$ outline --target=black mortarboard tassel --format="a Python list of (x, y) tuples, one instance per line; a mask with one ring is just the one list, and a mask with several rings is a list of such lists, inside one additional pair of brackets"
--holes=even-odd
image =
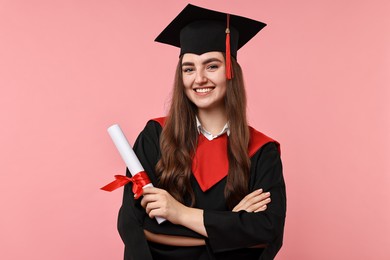
[(187, 53), (193, 53), (199, 55), (207, 52), (218, 51), (226, 53), (226, 69), (228, 79), (232, 78), (230, 55), (237, 59), (237, 51), (243, 46), (263, 28), (267, 25), (264, 23), (247, 18), (215, 11), (188, 4), (179, 14), (160, 34), (155, 41), (175, 46), (181, 48), (180, 55)]

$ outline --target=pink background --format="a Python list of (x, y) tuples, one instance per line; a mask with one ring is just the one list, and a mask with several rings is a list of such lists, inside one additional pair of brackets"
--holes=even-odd
[[(152, 42), (155, 37), (185, 5), (187, 1), (73, 0), (0, 0), (0, 206), (0, 250), (2, 259), (77, 259), (122, 259), (123, 246), (116, 229), (117, 213), (121, 203), (122, 191), (108, 193), (98, 190), (116, 175), (124, 172), (124, 165), (105, 130), (110, 124), (119, 123), (132, 143), (148, 119), (166, 114), (178, 49)], [(249, 101), (249, 117), (252, 125), (281, 142), (288, 197), (288, 207), (284, 246), (276, 259), (390, 259), (390, 176), (390, 0), (366, 0), (228, 1), (224, 0), (202, 1), (192, 2), (208, 8), (228, 11), (264, 21), (270, 25), (239, 53), (239, 60), (245, 72)]]

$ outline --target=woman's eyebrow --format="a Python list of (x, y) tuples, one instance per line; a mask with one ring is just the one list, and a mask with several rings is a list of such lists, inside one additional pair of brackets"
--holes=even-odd
[(194, 63), (192, 62), (184, 62), (183, 61), (182, 66), (194, 66)]
[[(218, 62), (222, 63), (222, 61), (220, 59), (216, 58), (210, 58), (202, 62), (202, 66), (203, 65), (213, 62)], [(184, 62), (183, 61), (182, 66), (194, 66), (194, 63), (192, 62)]]
[(220, 59), (216, 58), (210, 58), (202, 62), (203, 65), (213, 62), (218, 62), (222, 63), (222, 61)]

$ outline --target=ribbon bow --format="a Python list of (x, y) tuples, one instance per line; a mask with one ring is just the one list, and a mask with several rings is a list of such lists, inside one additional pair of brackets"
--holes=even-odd
[(134, 198), (137, 199), (142, 195), (142, 187), (143, 187), (151, 182), (145, 171), (141, 171), (132, 177), (131, 178), (126, 176), (120, 175), (115, 175), (115, 180), (112, 182), (101, 188), (101, 189), (106, 191), (110, 191), (110, 192), (125, 185), (130, 182), (132, 182), (133, 183), (132, 190), (134, 194)]

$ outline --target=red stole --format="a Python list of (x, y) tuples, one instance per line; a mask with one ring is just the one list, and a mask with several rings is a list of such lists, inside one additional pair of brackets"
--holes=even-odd
[[(229, 167), (228, 155), (227, 153), (228, 137), (226, 133), (210, 141), (203, 134), (199, 134), (197, 149), (193, 160), (192, 167), (193, 174), (202, 190), (205, 192), (227, 176)], [(272, 142), (276, 143), (280, 152), (279, 144), (271, 138), (265, 135), (251, 127), (249, 127), (250, 133), (250, 141), (248, 151), (249, 156), (252, 157), (261, 147), (267, 143)], [(153, 120), (158, 122), (163, 127), (165, 123), (165, 118), (157, 118)]]
[(198, 143), (197, 149), (192, 163), (192, 171), (199, 185), (204, 192), (223, 179), (227, 175), (229, 167), (228, 156), (227, 152), (228, 138), (226, 133), (210, 141), (203, 134), (199, 134)]

